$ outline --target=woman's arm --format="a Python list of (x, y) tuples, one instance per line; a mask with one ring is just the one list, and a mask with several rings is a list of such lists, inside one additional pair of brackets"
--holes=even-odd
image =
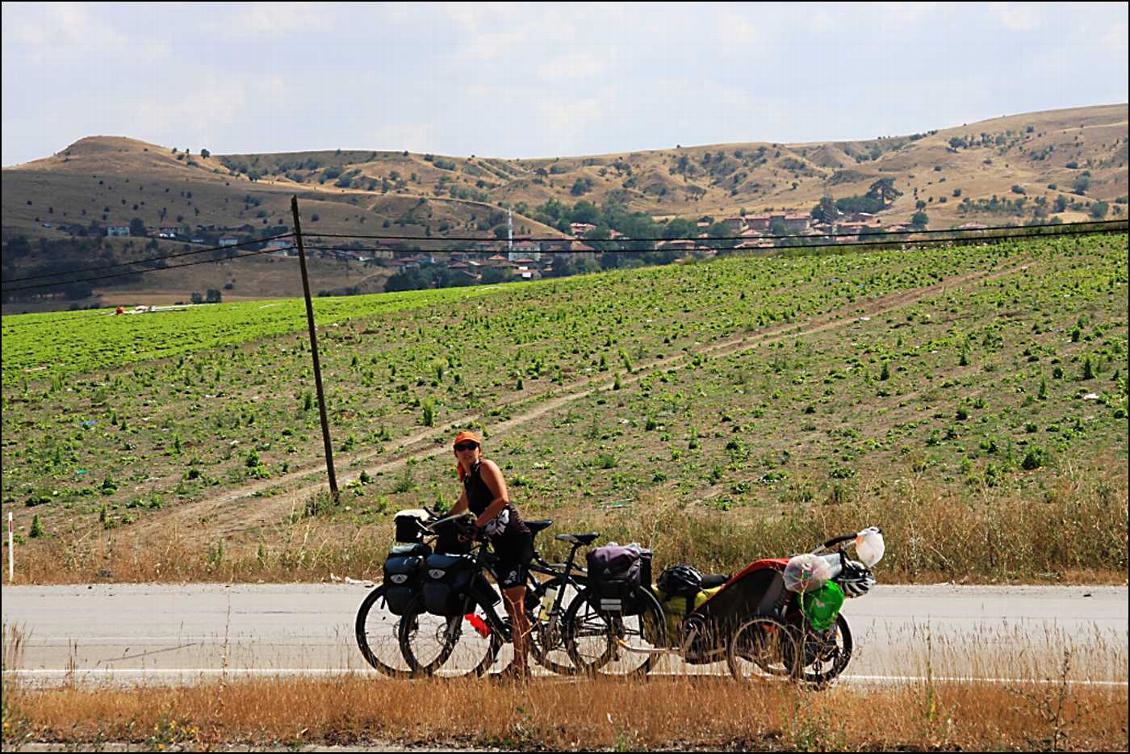
[(482, 479), (494, 496), (490, 504), (477, 519), (476, 523), (479, 527), (483, 527), (493, 519), (509, 502), (507, 486), (500, 470), (494, 462), (483, 459), (480, 474)]
[(449, 515), (455, 515), (467, 510), (469, 506), (469, 502), (465, 489), (460, 497), (449, 513)]

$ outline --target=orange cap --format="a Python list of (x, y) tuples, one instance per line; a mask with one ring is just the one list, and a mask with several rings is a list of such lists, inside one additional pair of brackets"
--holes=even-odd
[(453, 446), (466, 441), (473, 442), (481, 446), (482, 445), (482, 441), (479, 435), (471, 431), (465, 430), (457, 434), (453, 442)]

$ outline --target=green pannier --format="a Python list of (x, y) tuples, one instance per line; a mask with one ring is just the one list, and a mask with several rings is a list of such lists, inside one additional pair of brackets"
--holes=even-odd
[(828, 581), (822, 587), (804, 593), (802, 599), (802, 609), (811, 626), (818, 631), (825, 631), (833, 626), (844, 602), (844, 594), (840, 586), (833, 581)]

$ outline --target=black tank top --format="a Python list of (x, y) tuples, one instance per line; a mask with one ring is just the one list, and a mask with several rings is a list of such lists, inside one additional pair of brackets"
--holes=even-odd
[[(495, 496), (481, 476), (481, 461), (474, 464), (469, 473), (465, 475), (463, 482), (469, 505), (469, 510), (477, 516), (481, 515), (489, 506)], [(493, 538), (512, 532), (529, 532), (528, 528), (513, 505), (508, 502), (495, 518), (487, 524), (486, 529), (489, 536)]]

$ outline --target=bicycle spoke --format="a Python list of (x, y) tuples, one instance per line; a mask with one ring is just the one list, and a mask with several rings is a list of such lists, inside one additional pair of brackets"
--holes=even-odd
[(359, 610), (355, 623), (356, 638), (364, 658), (372, 666), (381, 672), (395, 677), (409, 674), (411, 669), (401, 652), (398, 639), (400, 616), (392, 613), (383, 597), (383, 587), (377, 587), (363, 602)]

